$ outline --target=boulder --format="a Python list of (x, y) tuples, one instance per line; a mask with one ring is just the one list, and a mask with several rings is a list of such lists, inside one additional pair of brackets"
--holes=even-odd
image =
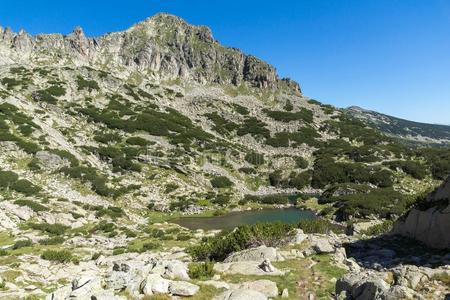
[(239, 287), (239, 289), (245, 289), (254, 290), (259, 292), (265, 295), (266, 297), (271, 298), (277, 297), (279, 294), (278, 288), (275, 282), (268, 280), (255, 280), (257, 281), (246, 282), (242, 283)]
[(214, 265), (214, 269), (217, 273), (230, 274), (253, 275), (263, 275), (280, 276), (285, 274), (285, 272), (279, 270), (272, 266), (272, 272), (267, 272), (260, 267), (261, 263), (250, 261), (246, 262), (224, 263), (217, 263)]
[(296, 232), (291, 242), (291, 243), (296, 244), (300, 244), (305, 241), (308, 237), (308, 235), (303, 232), (304, 231), (300, 229), (296, 229)]
[(126, 288), (129, 282), (130, 278), (129, 274), (125, 272), (119, 271), (117, 272), (112, 272), (105, 280), (106, 287), (109, 289), (116, 290), (122, 290)]
[(335, 249), (331, 243), (325, 238), (320, 238), (316, 239), (312, 239), (311, 243), (311, 247), (316, 253), (320, 254), (327, 253), (331, 253), (335, 252)]
[(246, 289), (236, 289), (238, 290), (233, 290), (227, 291), (212, 299), (217, 300), (267, 300), (268, 298), (262, 293), (258, 291)]
[(261, 261), (264, 259), (268, 259), (272, 261), (282, 261), (285, 259), (279, 254), (278, 250), (272, 247), (260, 246), (260, 247), (248, 249), (241, 251), (233, 253), (227, 257), (224, 261), (226, 263), (246, 261)]
[(155, 293), (164, 294), (168, 294), (169, 290), (170, 281), (161, 277), (159, 274), (149, 274), (146, 278), (142, 283), (141, 286), (141, 290), (144, 295), (151, 295)]
[(353, 297), (359, 300), (363, 300), (382, 299), (387, 293), (390, 287), (384, 280), (378, 278), (362, 282), (360, 285), (359, 283), (353, 287), (352, 292)]
[(101, 279), (99, 277), (89, 276), (81, 276), (73, 280), (72, 285), (72, 291), (69, 296), (72, 298), (87, 299), (94, 295), (103, 291)]
[(35, 155), (35, 156), (39, 161), (42, 166), (44, 166), (49, 169), (57, 169), (63, 166), (70, 165), (70, 162), (61, 158), (59, 155), (45, 151), (38, 151)]
[(157, 261), (153, 262), (153, 267), (151, 271), (153, 273), (159, 274), (163, 277), (169, 279), (176, 280), (174, 279), (183, 280), (189, 280), (188, 269), (187, 264), (177, 260), (172, 260), (168, 261)]
[(190, 282), (178, 281), (170, 281), (169, 288), (169, 292), (174, 295), (179, 296), (183, 296), (185, 297), (194, 295), (199, 291), (200, 287), (194, 284), (188, 283)]

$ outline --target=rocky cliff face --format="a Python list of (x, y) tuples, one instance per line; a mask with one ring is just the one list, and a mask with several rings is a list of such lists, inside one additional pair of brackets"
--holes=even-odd
[(126, 31), (112, 33), (96, 38), (87, 38), (81, 28), (76, 28), (70, 35), (50, 34), (31, 36), (23, 30), (16, 34), (9, 29), (0, 28), (0, 52), (3, 57), (1, 62), (7, 63), (36, 62), (43, 62), (47, 65), (82, 65), (112, 70), (122, 69), (128, 75), (136, 71), (141, 72), (158, 80), (172, 80), (177, 79), (190, 80), (204, 84), (208, 83), (231, 84), (238, 86), (245, 83), (253, 87), (269, 89), (287, 88), (299, 94), (301, 89), (298, 84), (288, 79), (280, 80), (276, 72), (275, 68), (255, 57), (246, 55), (237, 49), (224, 47), (215, 41), (209, 28), (202, 26), (193, 26), (178, 17), (165, 14), (159, 14), (133, 26)]
[(449, 232), (450, 224), (450, 177), (437, 189), (433, 193), (429, 194), (426, 200), (408, 213), (405, 219), (399, 221), (395, 224), (393, 233), (402, 235), (416, 239), (423, 242), (431, 247), (441, 249), (450, 248), (450, 236)]

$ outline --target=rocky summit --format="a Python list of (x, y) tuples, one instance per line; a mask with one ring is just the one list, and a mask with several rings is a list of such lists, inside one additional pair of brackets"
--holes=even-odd
[[(449, 297), (450, 258), (448, 252), (448, 182), (442, 185), (450, 173), (450, 153), (446, 146), (447, 128), (410, 122), (358, 109), (339, 109), (303, 95), (299, 83), (279, 77), (274, 67), (255, 57), (221, 45), (206, 26), (194, 26), (173, 15), (158, 14), (125, 30), (91, 38), (78, 28), (68, 35), (48, 34), (32, 35), (0, 28), (0, 299), (215, 299), (220, 300), (271, 299), (444, 299)], [(269, 213), (282, 210), (287, 219), (293, 208), (310, 211), (303, 220), (253, 224), (239, 215), (246, 211)], [(197, 227), (180, 226), (188, 220)]]

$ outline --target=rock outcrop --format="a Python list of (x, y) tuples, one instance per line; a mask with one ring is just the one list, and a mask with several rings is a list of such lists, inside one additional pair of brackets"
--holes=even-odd
[(396, 223), (393, 230), (393, 234), (398, 234), (416, 239), (433, 248), (443, 249), (450, 248), (450, 235), (448, 231), (450, 227), (450, 177), (437, 189), (427, 196), (425, 200), (407, 213), (407, 215)]
[(158, 14), (139, 23), (124, 31), (112, 33), (96, 38), (87, 38), (79, 26), (71, 33), (67, 35), (55, 34), (44, 34), (32, 36), (22, 30), (18, 33), (14, 33), (8, 28), (0, 30), (0, 47), (5, 49), (0, 52), (7, 62), (33, 61), (38, 55), (40, 60), (45, 56), (49, 63), (58, 64), (72, 63), (76, 65), (84, 65), (94, 67), (98, 64), (107, 69), (128, 69), (129, 74), (137, 71), (159, 80), (172, 80), (177, 79), (190, 80), (202, 83), (232, 84), (238, 86), (245, 83), (252, 87), (269, 89), (286, 88), (300, 95), (300, 85), (289, 79), (280, 79), (274, 67), (253, 56), (247, 55), (234, 48), (227, 48), (220, 45), (213, 37), (210, 28), (203, 26), (193, 26), (178, 17), (166, 14)]

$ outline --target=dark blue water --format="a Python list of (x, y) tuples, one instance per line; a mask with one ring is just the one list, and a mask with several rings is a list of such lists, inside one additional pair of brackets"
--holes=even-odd
[(293, 224), (305, 219), (312, 219), (317, 218), (313, 212), (306, 210), (302, 210), (295, 208), (287, 208), (285, 209), (269, 209), (233, 212), (221, 216), (209, 217), (185, 217), (170, 221), (172, 222), (193, 230), (198, 229), (210, 230), (219, 229), (231, 229), (240, 225), (261, 223), (264, 222), (281, 222)]

